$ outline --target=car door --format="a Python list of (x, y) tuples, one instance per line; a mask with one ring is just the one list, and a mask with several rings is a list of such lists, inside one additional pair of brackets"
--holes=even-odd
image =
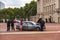
[(28, 27), (28, 30), (33, 30), (34, 28), (34, 24), (29, 22), (27, 23)]
[(28, 25), (25, 21), (23, 24), (22, 30), (27, 30)]

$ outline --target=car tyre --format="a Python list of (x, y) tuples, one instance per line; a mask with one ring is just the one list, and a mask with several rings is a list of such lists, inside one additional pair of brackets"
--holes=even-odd
[(40, 31), (40, 28), (36, 28), (36, 31)]

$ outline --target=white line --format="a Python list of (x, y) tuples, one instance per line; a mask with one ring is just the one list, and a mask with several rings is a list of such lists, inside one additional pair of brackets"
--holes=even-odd
[(43, 34), (54, 33), (60, 33), (60, 31), (47, 31), (43, 32), (12, 32), (0, 33), (1, 34)]

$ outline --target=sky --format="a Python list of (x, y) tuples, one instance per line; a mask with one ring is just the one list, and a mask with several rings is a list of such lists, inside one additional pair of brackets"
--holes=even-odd
[(18, 8), (25, 5), (27, 3), (29, 3), (33, 0), (0, 0), (1, 3), (2, 1), (5, 5), (5, 8), (12, 7), (12, 8), (17, 7)]

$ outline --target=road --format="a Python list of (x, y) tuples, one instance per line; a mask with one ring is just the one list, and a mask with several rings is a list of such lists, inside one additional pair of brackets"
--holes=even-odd
[(60, 32), (32, 32), (34, 33), (30, 32), (8, 32), (4, 33), (0, 33), (0, 40), (60, 40)]

